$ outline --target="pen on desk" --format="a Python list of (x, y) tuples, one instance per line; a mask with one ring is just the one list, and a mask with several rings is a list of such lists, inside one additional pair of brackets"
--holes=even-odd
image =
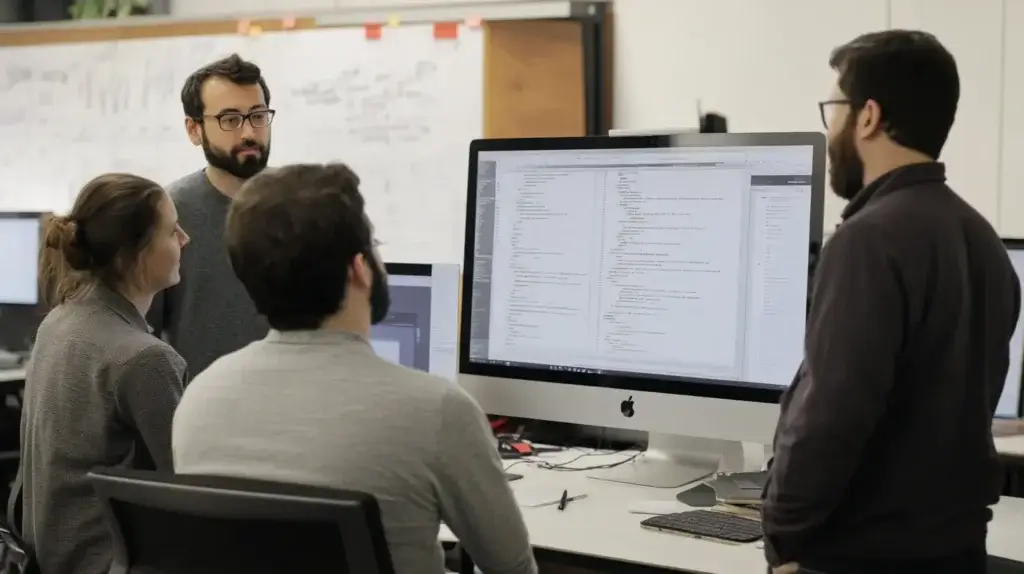
[(558, 510), (562, 511), (566, 508), (568, 503), (573, 501), (582, 499), (587, 497), (586, 493), (570, 497), (569, 498), (567, 490), (565, 490), (558, 504)]

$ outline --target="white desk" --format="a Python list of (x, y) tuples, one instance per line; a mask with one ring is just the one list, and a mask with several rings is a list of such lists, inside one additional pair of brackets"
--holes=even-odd
[(1024, 457), (1024, 435), (1013, 435), (1011, 436), (1003, 436), (995, 438), (995, 445), (998, 452), (1003, 455), (1017, 456)]
[[(733, 546), (645, 530), (638, 525), (646, 516), (627, 512), (633, 503), (648, 500), (674, 501), (677, 489), (655, 489), (610, 483), (587, 478), (587, 472), (545, 471), (528, 464), (518, 464), (509, 470), (525, 477), (512, 483), (513, 490), (550, 486), (554, 490), (568, 489), (570, 495), (586, 492), (587, 498), (569, 503), (566, 511), (559, 511), (556, 506), (522, 509), (533, 547), (566, 553), (668, 569), (704, 572), (711, 574), (747, 574), (765, 572), (766, 563), (761, 545)], [(1024, 499), (1005, 498), (995, 507), (988, 540), (988, 552), (994, 555), (1024, 562), (1024, 546), (1020, 542), (1020, 533), (1024, 531)], [(623, 454), (602, 456), (589, 456), (570, 466), (591, 466), (621, 459)], [(561, 453), (546, 456), (545, 460), (561, 462), (577, 455)], [(453, 534), (442, 526), (442, 541), (455, 541)]]
[(23, 369), (5, 369), (0, 371), (0, 383), (9, 382), (14, 382), (18, 381), (23, 382), (26, 376), (26, 371)]

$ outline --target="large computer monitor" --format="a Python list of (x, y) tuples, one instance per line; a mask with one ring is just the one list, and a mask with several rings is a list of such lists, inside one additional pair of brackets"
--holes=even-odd
[(38, 213), (0, 213), (0, 305), (36, 305), (39, 301), (38, 266), (42, 215)]
[[(1019, 318), (1010, 345), (1010, 362), (1007, 376), (1003, 391), (997, 404), (996, 416), (1000, 418), (1021, 418), (1021, 399), (1022, 377), (1024, 373), (1024, 312)], [(1019, 278), (1024, 280), (1024, 239), (1004, 239), (1011, 262)]]
[(398, 364), (455, 380), (457, 375), (459, 296), (461, 276), (459, 264), (415, 264), (387, 263), (390, 304), (389, 311), (385, 319), (371, 328), (371, 344), (378, 355)]
[(663, 487), (681, 486), (716, 470), (725, 453), (734, 458), (742, 440), (770, 444), (777, 421), (779, 396), (794, 378), (802, 357), (811, 264), (822, 242), (825, 142), (822, 133), (790, 133), (477, 140), (471, 144), (458, 381), (491, 413), (651, 432), (648, 456), (602, 473), (600, 478)]

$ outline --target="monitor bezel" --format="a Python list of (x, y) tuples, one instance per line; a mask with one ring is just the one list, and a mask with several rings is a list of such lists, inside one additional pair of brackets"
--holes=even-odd
[(385, 269), (388, 276), (394, 275), (415, 276), (421, 276), (428, 277), (432, 276), (432, 271), (433, 267), (431, 264), (413, 263), (399, 263), (385, 262)]
[[(1018, 400), (1016, 413), (1013, 418), (1004, 417), (996, 415), (996, 417), (1005, 420), (1009, 420), (1018, 419), (1024, 416), (1024, 369), (1022, 369), (1021, 378), (1017, 381), (1018, 387)], [(1007, 251), (1024, 251), (1024, 238), (1004, 238), (1001, 238)], [(1024, 347), (1018, 351), (1024, 356)]]
[[(39, 260), (38, 255), (42, 253), (46, 228), (47, 217), (53, 214), (50, 212), (13, 211), (6, 212), (0, 211), (0, 220), (37, 220), (39, 224), (39, 234), (37, 241), (36, 274), (39, 275)], [(0, 300), (0, 307), (17, 308), (32, 308), (40, 306), (44, 303), (44, 295), (42, 287), (37, 276), (37, 295), (34, 303), (12, 302), (4, 301)]]
[(682, 133), (674, 135), (620, 136), (615, 137), (601, 136), (546, 138), (479, 139), (470, 143), (462, 282), (461, 306), (463, 310), (459, 323), (459, 374), (467, 375), (557, 383), (589, 387), (767, 403), (777, 403), (786, 388), (691, 377), (667, 378), (580, 373), (546, 369), (470, 362), (474, 263), (478, 158), (480, 152), (628, 149), (647, 149), (684, 147), (811, 146), (812, 153), (811, 213), (809, 235), (810, 260), (808, 282), (808, 301), (814, 264), (822, 245), (824, 210), (826, 141), (823, 133), (815, 132), (794, 132), (789, 133), (737, 133), (715, 134)]

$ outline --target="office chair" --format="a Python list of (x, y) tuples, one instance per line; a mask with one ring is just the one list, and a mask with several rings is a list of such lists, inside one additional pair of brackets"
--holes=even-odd
[(376, 499), (364, 493), (224, 477), (179, 475), (120, 469), (90, 472), (89, 479), (103, 506), (114, 534), (114, 550), (111, 574), (145, 573), (150, 574), (269, 574), (311, 572), (333, 572), (359, 574), (394, 574)]

